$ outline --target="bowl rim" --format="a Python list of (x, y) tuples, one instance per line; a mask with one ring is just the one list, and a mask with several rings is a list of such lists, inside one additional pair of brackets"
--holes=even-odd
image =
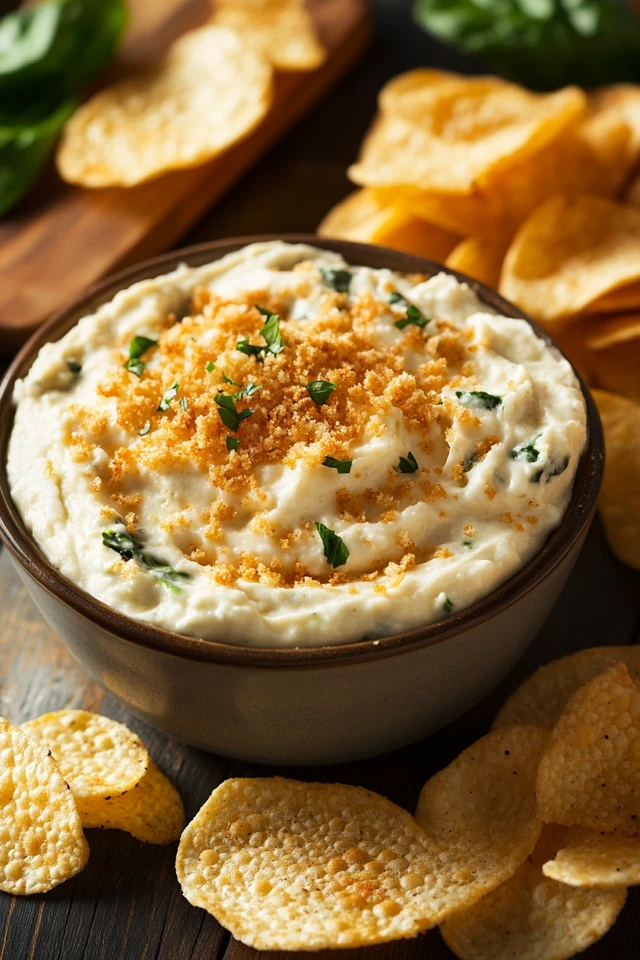
[(45, 591), (84, 618), (118, 639), (186, 659), (237, 666), (293, 669), (334, 666), (384, 658), (440, 643), (484, 622), (511, 605), (540, 584), (563, 562), (588, 527), (595, 511), (603, 474), (604, 452), (602, 430), (596, 406), (579, 372), (571, 365), (581, 388), (587, 411), (587, 442), (576, 471), (570, 501), (560, 523), (530, 560), (493, 591), (446, 620), (382, 638), (326, 646), (277, 648), (234, 645), (191, 637), (126, 616), (84, 591), (61, 573), (49, 562), (24, 526), (10, 494), (6, 465), (7, 446), (13, 423), (12, 393), (15, 381), (26, 373), (43, 343), (59, 340), (77, 321), (114, 296), (120, 290), (140, 280), (162, 275), (184, 263), (194, 267), (220, 258), (249, 244), (275, 241), (306, 244), (340, 253), (350, 263), (411, 273), (446, 273), (470, 285), (481, 301), (506, 316), (525, 320), (546, 343), (565, 356), (549, 334), (519, 309), (483, 283), (434, 261), (384, 247), (299, 233), (255, 235), (211, 241), (171, 251), (123, 269), (99, 281), (60, 310), (34, 332), (11, 363), (0, 384), (0, 537), (15, 560)]

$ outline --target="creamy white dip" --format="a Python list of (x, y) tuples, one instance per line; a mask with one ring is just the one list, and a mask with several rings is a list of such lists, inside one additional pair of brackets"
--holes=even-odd
[[(444, 274), (428, 279), (346, 264), (339, 255), (309, 247), (274, 243), (251, 246), (209, 265), (139, 282), (81, 321), (58, 342), (45, 345), (15, 392), (16, 415), (7, 462), (12, 494), (26, 524), (52, 564), (83, 589), (124, 614), (184, 634), (236, 644), (276, 647), (334, 644), (397, 633), (444, 618), (488, 594), (532, 557), (561, 519), (586, 437), (585, 404), (569, 364), (524, 322), (492, 314), (465, 285)], [(125, 366), (135, 336), (157, 341), (142, 352), (136, 340), (128, 370)]]

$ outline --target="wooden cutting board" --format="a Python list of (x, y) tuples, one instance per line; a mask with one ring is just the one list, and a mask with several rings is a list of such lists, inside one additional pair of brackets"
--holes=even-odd
[[(107, 273), (170, 248), (194, 221), (216, 200), (307, 110), (344, 74), (364, 49), (370, 34), (368, 0), (308, 0), (308, 6), (328, 55), (325, 64), (316, 71), (276, 74), (273, 106), (264, 122), (247, 138), (205, 166), (168, 175), (135, 188), (87, 190), (62, 183), (51, 165), (31, 195), (0, 223), (0, 353), (9, 356), (35, 327), (68, 301)], [(181, 33), (205, 23), (210, 11), (209, 0), (130, 0), (131, 23), (109, 77), (117, 76), (137, 65), (158, 57)]]

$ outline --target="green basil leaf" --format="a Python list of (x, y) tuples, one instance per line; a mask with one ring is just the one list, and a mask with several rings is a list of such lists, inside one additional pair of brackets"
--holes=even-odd
[(307, 388), (312, 400), (317, 406), (321, 406), (327, 403), (330, 396), (337, 386), (329, 381), (321, 380), (316, 380), (307, 384)]
[(228, 451), (233, 451), (237, 449), (241, 443), (240, 438), (228, 436), (226, 438), (226, 446)]
[(346, 563), (349, 556), (349, 551), (344, 542), (336, 533), (321, 523), (315, 522), (314, 524), (323, 544), (324, 550), (324, 555), (328, 562), (334, 569)]
[(147, 365), (139, 358), (148, 350), (159, 341), (140, 335), (133, 338), (129, 344), (129, 359), (124, 363), (124, 367), (130, 372), (134, 373), (137, 377), (141, 377)]
[(414, 325), (420, 328), (424, 328), (431, 322), (431, 318), (427, 318), (415, 305), (411, 304), (407, 307), (406, 316), (399, 320), (395, 321), (395, 326), (400, 330), (404, 330), (407, 326)]
[(175, 382), (165, 393), (159, 403), (157, 410), (161, 412), (165, 411), (169, 408), (172, 401), (177, 395), (179, 391), (179, 382)]

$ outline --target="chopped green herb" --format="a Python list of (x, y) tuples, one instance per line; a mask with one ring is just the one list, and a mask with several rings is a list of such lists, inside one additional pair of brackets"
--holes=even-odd
[(490, 410), (498, 407), (503, 402), (500, 397), (481, 391), (456, 391), (456, 397), (461, 400), (462, 404), (472, 409), (485, 409)]
[(307, 387), (310, 397), (317, 406), (321, 406), (327, 403), (330, 396), (336, 388), (336, 385), (326, 380), (318, 380), (307, 383)]
[(215, 403), (219, 406), (219, 416), (226, 427), (234, 432), (238, 430), (240, 423), (253, 415), (253, 410), (249, 408), (242, 411), (238, 412), (235, 407), (234, 397), (228, 394), (217, 394), (214, 398)]
[(408, 474), (416, 472), (419, 468), (419, 466), (413, 454), (409, 452), (406, 458), (401, 456), (397, 466), (393, 466), (394, 471), (400, 473)]
[(236, 343), (236, 350), (249, 356), (255, 356), (259, 362), (263, 362), (264, 356), (268, 353), (275, 355), (279, 354), (284, 349), (284, 345), (280, 330), (280, 318), (278, 314), (273, 314), (268, 311), (256, 306), (256, 308), (262, 315), (267, 316), (267, 320), (260, 330), (260, 335), (266, 343), (261, 346), (251, 344), (247, 337), (246, 337)]
[(189, 574), (177, 571), (165, 561), (149, 553), (145, 552), (143, 542), (139, 537), (129, 533), (126, 529), (120, 530), (111, 529), (102, 532), (102, 541), (104, 545), (118, 553), (124, 560), (134, 560), (149, 571), (162, 585), (178, 593), (181, 589), (174, 580), (189, 579)]
[(399, 291), (393, 290), (389, 295), (388, 301), (391, 305), (400, 303), (407, 304), (407, 299)]
[(535, 448), (535, 443), (539, 436), (539, 434), (531, 440), (522, 443), (513, 448), (510, 453), (510, 458), (518, 461), (535, 462), (539, 459), (539, 451)]
[(414, 325), (420, 328), (424, 328), (431, 322), (431, 318), (427, 318), (415, 305), (412, 304), (407, 307), (406, 316), (399, 320), (395, 321), (395, 325), (400, 331), (410, 325)]
[(235, 382), (230, 378), (222, 371), (221, 371), (224, 384), (225, 383), (235, 386), (239, 386), (241, 385)]
[(179, 405), (182, 410), (186, 411), (188, 408), (188, 400), (184, 397), (182, 397), (179, 402)]
[(443, 608), (444, 612), (448, 615), (453, 611), (454, 604), (447, 595), (443, 603)]
[(465, 458), (463, 462), (463, 472), (466, 473), (470, 471), (474, 465), (478, 462), (479, 456), (477, 450), (475, 450)]
[(124, 368), (133, 373), (140, 378), (147, 365), (139, 358), (151, 347), (157, 345), (158, 341), (144, 336), (136, 336), (129, 342), (129, 359), (124, 363)]
[(348, 293), (352, 277), (352, 273), (344, 269), (329, 269), (321, 268), (320, 271), (324, 285), (340, 293)]
[(321, 523), (315, 522), (314, 524), (322, 541), (324, 549), (324, 555), (328, 562), (334, 569), (345, 564), (349, 556), (349, 551), (341, 538), (333, 531)]
[(169, 408), (172, 401), (177, 395), (179, 391), (179, 382), (175, 382), (164, 394), (157, 408), (157, 410), (161, 412), (165, 411)]
[(78, 362), (71, 359), (67, 359), (66, 364), (68, 368), (71, 373), (76, 375), (80, 373), (82, 369), (82, 365)]
[(139, 429), (139, 434), (140, 436), (144, 436), (149, 432), (151, 425), (151, 423), (148, 419), (140, 431)]
[(206, 364), (206, 368), (207, 372), (212, 372), (215, 370), (216, 366), (214, 362), (210, 361)]
[(240, 444), (240, 439), (235, 437), (227, 436), (226, 440), (226, 444), (227, 450), (232, 451), (236, 450)]
[(472, 547), (472, 542), (468, 540), (464, 540), (463, 542), (462, 540), (462, 546), (471, 549)]
[(339, 460), (327, 455), (323, 461), (323, 465), (337, 470), (338, 474), (350, 474), (353, 460), (351, 459)]
[(233, 396), (236, 401), (244, 398), (245, 397), (249, 398), (257, 393), (261, 389), (263, 388), (264, 384), (257, 384), (250, 383), (238, 391), (233, 394)]
[(547, 483), (553, 478), (562, 474), (566, 469), (569, 463), (569, 456), (565, 456), (561, 461), (553, 462), (546, 467), (540, 469), (530, 478), (532, 483), (539, 483), (544, 475), (545, 483)]

